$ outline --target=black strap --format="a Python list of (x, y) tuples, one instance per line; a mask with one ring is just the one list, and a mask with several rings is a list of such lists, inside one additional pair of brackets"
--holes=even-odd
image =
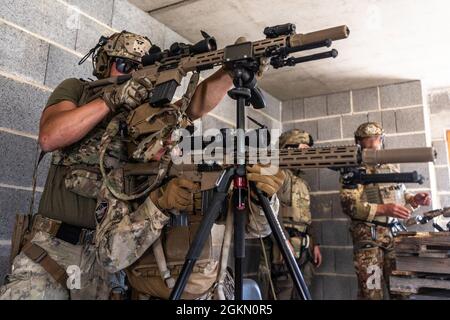
[(368, 224), (372, 224), (378, 226), (384, 227), (386, 228), (390, 228), (391, 226), (392, 225), (388, 223), (384, 223), (379, 221), (370, 221), (359, 219), (353, 218), (350, 220), (354, 221), (363, 222)]
[(59, 239), (74, 245), (77, 245), (81, 243), (82, 239), (83, 231), (84, 233), (87, 229), (79, 227), (64, 223), (61, 223), (60, 227), (59, 227), (55, 237)]

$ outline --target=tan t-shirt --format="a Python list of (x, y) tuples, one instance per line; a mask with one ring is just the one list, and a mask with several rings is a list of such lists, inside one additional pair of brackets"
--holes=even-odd
[[(66, 189), (64, 181), (66, 175), (70, 169), (69, 167), (51, 164), (39, 206), (38, 214), (70, 224), (80, 227), (90, 228), (95, 229), (95, 220), (94, 213), (96, 205), (96, 200), (80, 196)], [(84, 105), (86, 101), (82, 101), (84, 88), (82, 80), (71, 78), (62, 82), (53, 92), (49, 98), (45, 108), (63, 101), (71, 101), (78, 106)]]

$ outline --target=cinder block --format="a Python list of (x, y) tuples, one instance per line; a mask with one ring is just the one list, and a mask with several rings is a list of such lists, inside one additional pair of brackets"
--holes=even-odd
[(80, 16), (80, 27), (78, 31), (76, 43), (75, 50), (83, 54), (87, 53), (92, 48), (98, 43), (99, 39), (102, 35), (105, 36), (110, 36), (113, 32), (112, 30), (107, 28), (84, 16)]
[(422, 131), (425, 130), (424, 112), (423, 107), (419, 107), (415, 108), (410, 108), (406, 109), (396, 110), (395, 113), (397, 132), (401, 133), (404, 132)]
[(426, 138), (424, 133), (420, 133), (422, 134), (416, 134), (397, 136), (387, 136), (385, 142), (386, 140), (386, 147), (387, 149), (396, 148), (403, 148), (422, 147), (426, 147)]
[(326, 222), (314, 220), (314, 216), (313, 219), (311, 223), (311, 225), (312, 233), (311, 231), (312, 237), (314, 242), (319, 244), (323, 243), (322, 236), (322, 225)]
[(318, 191), (319, 185), (318, 169), (305, 169), (303, 170), (302, 171), (302, 178), (307, 182), (310, 187), (311, 191)]
[(372, 112), (369, 112), (368, 115), (368, 121), (371, 122), (377, 122), (381, 124), (382, 124), (382, 116), (380, 111), (376, 111)]
[(37, 134), (38, 130), (40, 114), (44, 107), (50, 93), (34, 86), (20, 82), (19, 82), (0, 76), (0, 98), (2, 102), (2, 115), (0, 118), (0, 126), (30, 133)]
[(417, 105), (422, 105), (423, 103), (421, 81), (413, 81), (404, 83), (388, 85), (380, 87), (380, 91), (381, 109), (390, 108), (410, 106)]
[(342, 138), (341, 133), (341, 120), (340, 116), (335, 118), (330, 118), (322, 119), (318, 120), (318, 140), (333, 140), (340, 139)]
[[(168, 31), (166, 35), (166, 27), (148, 14), (131, 4), (125, 0), (115, 0), (114, 4), (112, 20), (112, 27), (117, 30), (125, 30), (147, 36), (153, 43), (159, 46), (163, 49), (168, 48), (169, 44), (165, 43), (165, 38), (172, 36)], [(187, 43), (189, 41), (183, 41)]]
[(101, 22), (110, 26), (111, 24), (113, 8), (114, 1), (108, 0), (96, 0), (94, 6), (91, 0), (66, 0), (67, 3), (79, 9), (83, 12), (93, 17)]
[[(9, 272), (9, 256), (7, 255), (3, 256), (0, 256), (0, 286), (4, 284), (4, 281), (5, 277)], [(8, 250), (10, 250), (9, 247), (8, 245)]]
[(423, 176), (424, 180), (423, 184), (422, 185), (414, 184), (406, 184), (407, 189), (408, 188), (430, 188), (430, 181), (429, 177), (430, 177), (428, 164), (426, 163), (406, 163), (400, 165), (401, 172), (405, 172), (416, 171), (421, 175)]
[(2, 57), (0, 61), (0, 68), (7, 72), (27, 78), (40, 83), (44, 83), (45, 68), (48, 51), (48, 43), (47, 43), (19, 30), (7, 25), (3, 23), (0, 23), (0, 31), (2, 35), (0, 38), (0, 56)]
[[(31, 187), (32, 183), (32, 178), (36, 148), (36, 140), (30, 138), (2, 132), (0, 132), (0, 153), (4, 155), (0, 163), (0, 171), (2, 174), (0, 178), (0, 182), (11, 185)], [(47, 175), (50, 158), (50, 155), (47, 155), (39, 166), (38, 179), (37, 186), (43, 186)]]
[(296, 100), (292, 100), (293, 115), (293, 119), (296, 120), (304, 119), (305, 118), (304, 103), (304, 99), (294, 99)]
[(335, 253), (336, 269), (336, 273), (341, 274), (353, 275), (355, 272), (353, 264), (353, 249), (349, 248), (343, 248), (341, 249), (336, 249)]
[(346, 91), (347, 92), (343, 92), (327, 95), (327, 111), (328, 115), (339, 115), (344, 114), (352, 112), (351, 111), (350, 92)]
[(433, 114), (430, 115), (431, 133), (431, 138), (435, 140), (438, 139), (445, 139), (446, 137), (446, 131), (448, 128), (448, 120), (450, 116), (450, 109), (448, 112), (444, 112)]
[(330, 246), (344, 246), (351, 245), (351, 241), (349, 231), (349, 225), (348, 221), (342, 221), (340, 220), (334, 221), (331, 220), (326, 222), (326, 223), (322, 225), (322, 244)]
[(334, 273), (335, 271), (335, 250), (330, 248), (323, 247), (321, 248), (322, 258), (322, 265), (317, 269), (316, 269), (318, 273)]
[(358, 284), (356, 276), (354, 277), (349, 278), (350, 289), (351, 295), (349, 299), (352, 300), (356, 300), (358, 295)]
[[(260, 123), (267, 126), (270, 129), (280, 129), (281, 131), (281, 122), (272, 119), (274, 118), (268, 118), (267, 114), (257, 111), (253, 109), (249, 109), (247, 113), (247, 116), (249, 116)], [(252, 121), (247, 118), (247, 123), (246, 128), (251, 129), (260, 128), (260, 126), (256, 124)], [(274, 135), (271, 139), (275, 139)], [(235, 121), (236, 120), (231, 121), (234, 123)]]
[(50, 45), (45, 79), (45, 85), (54, 88), (60, 84), (64, 79), (70, 78), (97, 79), (92, 75), (93, 69), (90, 59), (81, 65), (78, 65), (80, 58), (73, 54), (52, 45)]
[(447, 149), (447, 145), (445, 141), (434, 141), (433, 140), (432, 145), (435, 149), (437, 153), (437, 158), (435, 162), (436, 165), (447, 165), (449, 162), (448, 152)]
[(395, 111), (391, 110), (387, 110), (389, 111), (383, 111), (381, 112), (382, 124), (384, 130), (386, 134), (396, 133), (397, 131), (396, 120), (395, 115)]
[(440, 195), (439, 198), (440, 203), (441, 207), (446, 207), (450, 206), (450, 196), (448, 195)]
[(281, 112), (282, 116), (282, 122), (294, 120), (293, 113), (293, 100), (282, 101)]
[(374, 110), (378, 110), (379, 105), (378, 104), (378, 91), (377, 86), (373, 88), (369, 88), (358, 90), (352, 91), (353, 107), (353, 112), (369, 111)]
[(314, 277), (311, 285), (310, 292), (313, 300), (323, 300), (323, 276), (322, 276), (319, 275)]
[[(13, 189), (0, 187), (0, 239), (10, 239), (12, 235), (13, 229), (14, 224), (15, 214), (28, 214), (31, 198), (32, 192), (25, 190)], [(36, 192), (36, 195), (34, 205), (34, 212), (38, 211), (37, 210), (41, 194), (40, 192)]]
[[(27, 30), (40, 35), (64, 46), (71, 49), (75, 49), (75, 42), (78, 25), (77, 21), (82, 16), (75, 10), (71, 9), (59, 1), (49, 0), (31, 1), (25, 0), (5, 0), (0, 7), (0, 17), (22, 27)], [(25, 58), (29, 59), (32, 54), (28, 54)], [(17, 37), (14, 42), (19, 41)]]
[(450, 91), (439, 91), (437, 92), (431, 92), (428, 97), (428, 100), (431, 114), (435, 114), (447, 111), (450, 109)]
[(303, 130), (307, 132), (312, 136), (315, 141), (318, 139), (318, 122), (317, 120), (314, 120), (310, 121), (304, 121), (291, 124), (288, 127), (291, 129), (295, 128), (298, 129)]
[(442, 167), (444, 168), (438, 167), (440, 168), (435, 168), (437, 184), (437, 187), (438, 191), (450, 191), (450, 179), (448, 167)]
[(321, 191), (332, 191), (339, 190), (340, 188), (339, 177), (339, 173), (335, 171), (328, 169), (319, 169), (319, 186)]
[(354, 137), (354, 133), (358, 126), (363, 123), (368, 121), (368, 117), (367, 114), (357, 114), (355, 115), (344, 115), (342, 118), (343, 134), (343, 138), (352, 138)]
[(314, 97), (304, 98), (305, 117), (306, 119), (319, 117), (328, 115), (327, 114), (327, 100), (326, 96), (318, 96)]
[(351, 282), (352, 277), (344, 276), (324, 276), (324, 300), (346, 300), (350, 299), (352, 295), (350, 282)]

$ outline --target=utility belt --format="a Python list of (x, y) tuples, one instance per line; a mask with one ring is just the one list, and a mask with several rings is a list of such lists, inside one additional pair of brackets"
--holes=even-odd
[(371, 233), (371, 237), (373, 241), (377, 241), (377, 233), (376, 228), (379, 227), (385, 228), (389, 230), (391, 237), (395, 237), (399, 234), (398, 233), (403, 231), (407, 231), (406, 227), (402, 224), (399, 220), (395, 219), (391, 222), (387, 223), (388, 222), (375, 221), (377, 220), (368, 221), (360, 219), (353, 218), (352, 221), (365, 223), (365, 224), (369, 225)]
[(93, 243), (95, 230), (80, 227), (68, 224), (58, 220), (52, 219), (39, 215), (35, 215), (32, 220), (32, 224), (31, 231), (33, 235), (37, 232), (43, 232), (47, 233), (56, 238), (69, 243), (73, 245), (80, 245), (91, 244)]
[(31, 242), (34, 236), (38, 232), (44, 232), (63, 241), (76, 245), (90, 244), (93, 240), (94, 230), (82, 228), (70, 225), (63, 222), (38, 215), (33, 216), (16, 214), (16, 222), (12, 239), (11, 254), (10, 258), (12, 265), (13, 260), (20, 251), (34, 262), (40, 265), (60, 284), (66, 289), (67, 277), (66, 269), (61, 266), (53, 259), (49, 255), (46, 250), (38, 245)]

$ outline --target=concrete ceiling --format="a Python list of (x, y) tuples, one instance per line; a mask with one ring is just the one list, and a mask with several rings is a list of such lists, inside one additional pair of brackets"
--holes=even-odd
[(287, 0), (280, 1), (270, 0), (167, 0), (128, 0), (136, 5), (192, 42), (198, 41), (201, 37), (198, 30), (204, 30), (216, 37), (220, 48), (231, 43), (239, 36), (245, 36), (250, 40), (263, 39), (262, 29), (266, 26), (290, 22), (297, 24), (297, 32), (304, 33), (344, 24), (348, 25), (351, 31), (349, 39), (335, 42), (333, 47), (339, 50), (338, 58), (306, 63), (295, 67), (272, 70), (260, 81), (260, 86), (281, 100), (315, 95), (396, 82), (420, 79), (427, 88), (450, 87), (450, 1), (446, 0)]

